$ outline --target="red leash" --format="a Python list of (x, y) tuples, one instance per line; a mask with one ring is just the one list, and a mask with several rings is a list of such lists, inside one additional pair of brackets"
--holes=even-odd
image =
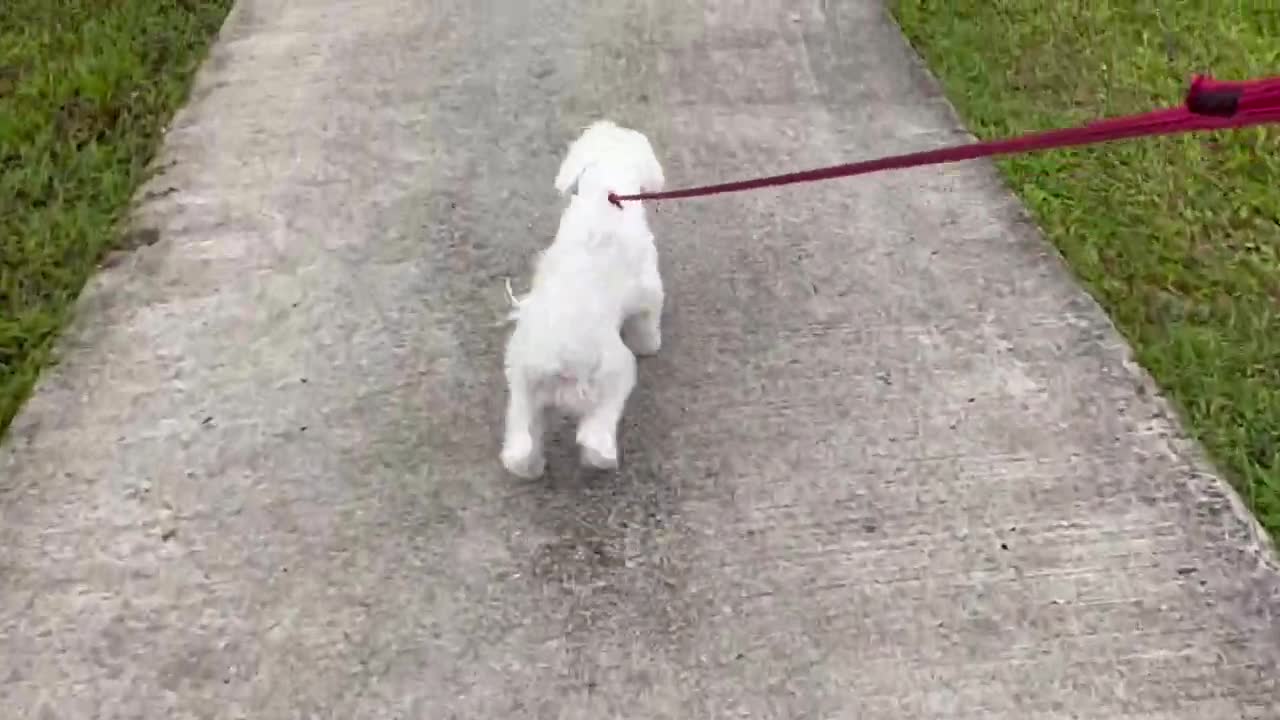
[(1000, 140), (973, 143), (761, 178), (670, 191), (620, 195), (610, 193), (609, 201), (621, 209), (621, 201), (679, 199), (846, 177), (882, 171), (1048, 149), (1088, 145), (1128, 138), (1175, 134), (1196, 131), (1231, 129), (1280, 122), (1280, 76), (1241, 82), (1222, 82), (1196, 75), (1187, 94), (1184, 105), (1142, 114), (1106, 119), (1079, 127), (1046, 131)]

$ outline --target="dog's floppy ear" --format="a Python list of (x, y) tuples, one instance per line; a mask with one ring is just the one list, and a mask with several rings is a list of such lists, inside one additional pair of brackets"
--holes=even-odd
[(608, 121), (600, 120), (587, 127), (584, 131), (569, 147), (567, 155), (563, 161), (555, 180), (555, 187), (558, 192), (563, 195), (576, 190), (577, 181), (590, 163), (600, 154), (599, 143), (599, 130), (614, 125)]
[(558, 177), (556, 189), (562, 195), (569, 194), (574, 195), (578, 195), (578, 182), (581, 175), (580, 173), (572, 177), (568, 182), (567, 186), (561, 184), (560, 180)]
[(581, 138), (570, 145), (569, 151), (561, 165), (555, 180), (555, 189), (562, 195), (575, 192), (578, 179), (585, 168), (585, 154), (581, 147)]

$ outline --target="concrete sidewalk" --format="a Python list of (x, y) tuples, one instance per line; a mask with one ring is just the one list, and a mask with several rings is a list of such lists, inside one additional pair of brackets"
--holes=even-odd
[(733, 718), (1207, 720), (1280, 717), (1280, 585), (1269, 550), (1226, 486), (1210, 473), (1096, 306), (1079, 289), (984, 163), (660, 205), (655, 219), (671, 301), (666, 348), (646, 363), (625, 424), (623, 470), (617, 478), (579, 473), (568, 451), (553, 452), (549, 478), (526, 484), (502, 476), (497, 458), (504, 274), (524, 279), (532, 253), (552, 237), (560, 206), (550, 184), (566, 143), (583, 123), (603, 113), (650, 133), (674, 186), (953, 143), (963, 137), (944, 101), (875, 0), (615, 0), (607, 1), (241, 0), (169, 139), (165, 168), (140, 216), (162, 239), (96, 278), (63, 355), (12, 430), (0, 463), (0, 715), (6, 718), (478, 719), (483, 718)]

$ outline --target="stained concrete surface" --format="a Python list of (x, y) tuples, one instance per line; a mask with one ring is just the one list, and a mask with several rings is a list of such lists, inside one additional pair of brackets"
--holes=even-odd
[(600, 113), (649, 132), (676, 186), (953, 143), (966, 136), (877, 1), (615, 0), (609, 3), (385, 0), (241, 0), (170, 135), (162, 167), (138, 214), (162, 239), (100, 274), (87, 292), (63, 354), (13, 428), (0, 461), (0, 704), (5, 718), (757, 718), (1203, 720), (1280, 717), (1279, 582), (1268, 546), (1132, 363), (1127, 348), (983, 163), (658, 205), (654, 218), (671, 300), (664, 352), (646, 363), (623, 430), (624, 467), (617, 477), (580, 472), (562, 448), (542, 482), (511, 481), (497, 465), (504, 275), (523, 279), (533, 252), (551, 237), (560, 207), (550, 183), (567, 141)]

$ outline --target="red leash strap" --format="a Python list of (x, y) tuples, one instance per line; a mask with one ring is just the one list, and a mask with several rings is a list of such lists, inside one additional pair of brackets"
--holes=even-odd
[(621, 201), (679, 199), (846, 177), (887, 170), (954, 162), (984, 157), (1094, 144), (1135, 137), (1165, 135), (1197, 131), (1229, 129), (1280, 122), (1280, 76), (1241, 82), (1223, 82), (1196, 75), (1187, 94), (1184, 105), (1142, 114), (1106, 119), (1078, 127), (1039, 132), (1007, 139), (973, 143), (761, 178), (669, 191), (621, 195), (609, 194), (609, 201), (621, 209)]

